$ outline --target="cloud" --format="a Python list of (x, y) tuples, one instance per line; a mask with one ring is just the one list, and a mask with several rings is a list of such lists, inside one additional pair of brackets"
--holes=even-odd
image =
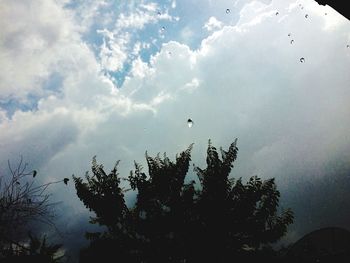
[(11, 121), (8, 120), (1, 123), (0, 128), (2, 132), (1, 135), (1, 146), (0, 155), (3, 159), (1, 160), (2, 170), (4, 171), (6, 167), (5, 164), (6, 160), (14, 161), (18, 159), (19, 153), (25, 157), (25, 161), (30, 163), (31, 166), (42, 167), (61, 151), (68, 145), (76, 140), (78, 135), (78, 129), (72, 117), (68, 111), (64, 109), (57, 108), (54, 112), (50, 113), (32, 114), (31, 113), (17, 112), (13, 117)]
[(120, 37), (116, 42), (114, 39), (113, 34), (112, 37), (108, 39), (108, 46), (105, 39), (104, 40), (102, 45), (100, 51), (101, 64), (104, 69), (111, 71), (118, 71), (122, 69), (124, 64), (126, 61), (128, 56), (125, 49), (129, 41), (129, 36), (130, 35), (126, 34), (122, 37)]
[[(165, 151), (172, 157), (194, 141), (193, 161), (202, 166), (205, 162), (205, 151), (210, 137), (217, 146), (227, 146), (238, 136), (239, 156), (234, 172), (235, 176), (244, 178), (257, 174), (263, 178), (276, 177), (278, 185), (283, 189), (294, 186), (293, 181), (321, 168), (324, 162), (336, 156), (345, 156), (349, 149), (349, 84), (350, 49), (345, 48), (349, 41), (349, 23), (339, 19), (339, 15), (331, 12), (325, 16), (323, 8), (307, 0), (303, 10), (291, 1), (274, 1), (270, 4), (251, 1), (240, 12), (240, 20), (233, 24), (223, 24), (205, 15), (200, 19), (212, 25), (210, 35), (203, 40), (197, 49), (191, 49), (186, 43), (194, 32), (186, 26), (178, 32), (180, 38), (163, 44), (148, 59), (142, 56), (143, 49), (151, 50), (146, 41), (135, 39), (133, 35), (160, 21), (154, 4), (116, 15), (116, 21), (107, 25), (84, 22), (85, 30), (77, 26), (75, 10), (55, 1), (13, 1), (0, 12), (4, 28), (1, 38), (1, 98), (24, 98), (31, 93), (40, 94), (36, 108), (26, 112), (19, 110), (10, 118), (5, 115), (6, 109), (0, 110), (0, 156), (5, 160), (23, 154), (26, 161), (33, 163), (47, 180), (76, 175), (81, 176), (89, 169), (91, 157), (96, 154), (100, 162), (111, 168), (116, 160), (121, 159), (120, 174), (126, 177), (134, 160), (144, 163), (144, 153), (147, 149), (151, 155)], [(79, 214), (85, 211), (75, 195), (74, 187), (70, 186), (57, 191), (55, 198), (66, 201), (66, 208)], [(46, 91), (43, 84), (54, 72), (62, 78), (55, 91)], [(116, 87), (113, 74), (120, 73), (127, 62), (131, 65), (122, 86)], [(99, 38), (90, 43), (83, 36), (93, 28), (98, 30)], [(189, 129), (186, 122), (189, 117), (195, 122)], [(88, 11), (103, 8), (86, 5)], [(291, 180), (289, 171), (298, 171)], [(78, 4), (77, 13), (82, 12)], [(302, 56), (306, 62), (299, 62)]]
[(19, 99), (23, 99), (30, 93), (42, 94), (42, 82), (47, 78), (51, 71), (60, 60), (56, 53), (60, 46), (74, 38), (74, 35), (69, 35), (73, 26), (69, 21), (69, 13), (65, 12), (58, 4), (52, 1), (26, 1), (25, 3), (15, 0), (7, 3), (3, 3), (0, 12), (0, 20), (2, 27), (2, 33), (0, 37), (0, 45), (1, 51), (0, 64), (1, 68), (0, 75), (1, 80), (0, 87), (2, 99), (9, 97)]
[(210, 17), (208, 21), (204, 26), (204, 28), (208, 30), (208, 31), (212, 31), (216, 29), (220, 29), (222, 26), (222, 22), (221, 22), (214, 17)]

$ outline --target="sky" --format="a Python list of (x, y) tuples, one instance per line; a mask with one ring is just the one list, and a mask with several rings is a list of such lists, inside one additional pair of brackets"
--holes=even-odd
[[(295, 222), (286, 238), (291, 242), (315, 228), (332, 225), (349, 228), (350, 210), (350, 106), (350, 22), (329, 6), (318, 5), (314, 0), (202, 0), (124, 1), (102, 0), (0, 0), (0, 174), (7, 174), (7, 160), (14, 164), (23, 156), (30, 168), (38, 171), (37, 181), (43, 183), (62, 179), (72, 175), (83, 176), (90, 168), (93, 155), (110, 171), (120, 158), (119, 172), (121, 176), (127, 177), (135, 161), (145, 165), (145, 150), (151, 155), (166, 152), (172, 158), (194, 142), (193, 161), (197, 166), (204, 166), (208, 138), (214, 146), (226, 148), (238, 137), (239, 154), (232, 176), (246, 179), (256, 174), (264, 179), (274, 177), (281, 194), (281, 205), (295, 210)], [(71, 238), (71, 246), (82, 241), (89, 214), (76, 196), (71, 180), (67, 187), (52, 186), (53, 200), (62, 202), (57, 207), (57, 226)], [(128, 191), (127, 203), (131, 205), (136, 196)], [(189, 128), (186, 121), (193, 119), (193, 126)]]

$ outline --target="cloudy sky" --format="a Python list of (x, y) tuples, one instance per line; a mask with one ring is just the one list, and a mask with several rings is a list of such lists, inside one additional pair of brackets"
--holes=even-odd
[[(293, 208), (296, 213), (296, 221), (289, 234), (289, 239), (294, 240), (306, 232), (322, 226), (334, 225), (346, 227), (350, 216), (350, 102), (350, 22), (329, 6), (321, 6), (312, 0), (200, 0), (134, 0), (126, 1), (104, 0), (0, 0), (0, 170), (3, 175), (7, 172), (7, 159), (16, 164), (22, 154), (31, 169), (38, 169), (38, 181), (47, 182), (73, 175), (84, 175), (94, 155), (109, 171), (116, 160), (121, 159), (119, 169), (123, 177), (133, 168), (133, 160), (143, 163), (146, 149), (151, 155), (166, 151), (171, 158), (194, 142), (193, 161), (198, 165), (205, 164), (205, 152), (209, 138), (217, 146), (227, 147), (238, 137), (239, 156), (232, 176), (247, 178), (255, 174), (265, 178), (275, 177), (282, 196), (282, 206)], [(67, 228), (67, 233), (75, 233), (74, 228), (87, 220), (87, 212), (78, 199), (72, 183), (66, 187), (53, 187), (54, 199), (63, 202), (58, 208), (60, 224)], [(187, 125), (188, 117), (195, 123), (190, 129)], [(129, 203), (133, 200), (132, 192), (128, 197)]]

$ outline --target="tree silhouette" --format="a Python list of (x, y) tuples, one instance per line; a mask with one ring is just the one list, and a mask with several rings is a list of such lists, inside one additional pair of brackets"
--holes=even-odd
[(241, 178), (236, 179), (229, 177), (238, 153), (237, 140), (232, 143), (227, 151), (220, 148), (221, 159), (216, 148), (209, 142), (207, 153), (207, 165), (205, 169), (194, 167), (200, 183), (198, 187), (194, 181), (185, 184), (185, 178), (190, 166), (192, 145), (188, 149), (176, 156), (176, 161), (172, 161), (164, 154), (163, 159), (158, 155), (152, 158), (146, 153), (146, 159), (148, 167), (148, 177), (142, 170), (141, 165), (135, 162), (135, 168), (125, 180), (129, 182), (131, 189), (137, 192), (136, 204), (130, 208), (125, 205), (124, 194), (125, 190), (120, 187), (121, 179), (117, 172), (118, 161), (109, 175), (105, 173), (102, 165), (97, 164), (95, 156), (92, 162), (92, 176), (86, 173), (86, 182), (81, 178), (73, 177), (78, 196), (96, 216), (91, 218), (91, 222), (107, 227), (104, 233), (86, 233), (91, 242), (90, 247), (82, 251), (80, 262), (92, 262), (103, 258), (105, 262), (116, 260), (134, 262), (229, 262), (236, 258), (249, 254), (257, 253), (264, 245), (275, 242), (285, 234), (288, 226), (293, 222), (293, 212), (288, 209), (279, 214), (277, 210), (280, 194), (273, 179), (263, 181), (256, 176), (252, 177), (244, 184)]
[[(25, 247), (19, 244), (26, 240), (26, 235), (31, 223), (38, 222), (54, 226), (52, 208), (56, 204), (51, 202), (50, 201), (50, 196), (47, 192), (48, 187), (53, 184), (62, 182), (62, 180), (43, 184), (36, 184), (35, 179), (36, 176), (40, 176), (36, 170), (28, 171), (28, 164), (23, 162), (22, 156), (16, 168), (15, 166), (14, 168), (8, 160), (9, 174), (0, 174), (0, 260), (6, 257), (7, 253), (15, 248), (25, 251)], [(16, 256), (16, 253), (12, 255), (10, 256)]]

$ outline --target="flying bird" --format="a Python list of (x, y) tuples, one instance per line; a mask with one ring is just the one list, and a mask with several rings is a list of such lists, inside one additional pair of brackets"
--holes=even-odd
[(66, 185), (67, 185), (67, 184), (69, 180), (69, 178), (64, 178), (63, 181)]
[(33, 172), (33, 178), (37, 175), (37, 171), (35, 169)]

